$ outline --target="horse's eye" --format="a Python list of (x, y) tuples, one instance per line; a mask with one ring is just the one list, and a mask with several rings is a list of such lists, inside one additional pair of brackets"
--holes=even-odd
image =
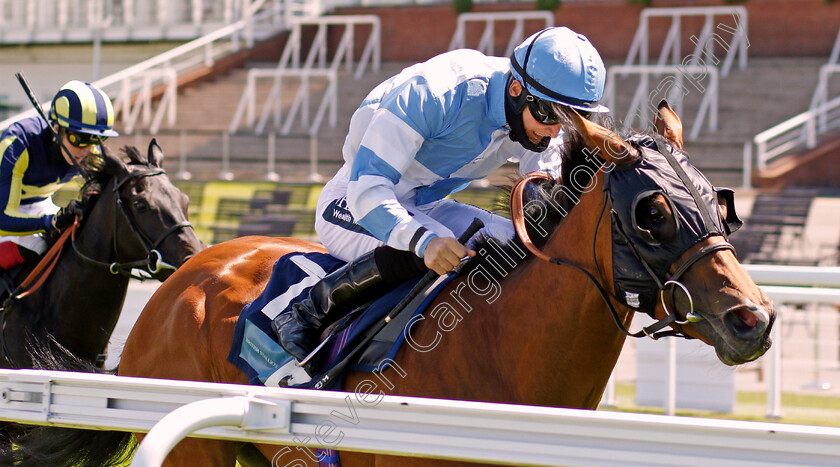
[(137, 199), (133, 201), (134, 210), (138, 212), (138, 213), (142, 213), (148, 211), (150, 208), (148, 204), (145, 200), (139, 199)]
[(664, 217), (662, 213), (658, 207), (654, 205), (651, 205), (649, 211), (650, 220), (658, 223), (664, 221)]
[(657, 193), (650, 196), (645, 197), (639, 200), (635, 208), (634, 218), (635, 226), (641, 237), (650, 244), (656, 245), (670, 241), (675, 237), (677, 229), (676, 220), (666, 199), (661, 193)]

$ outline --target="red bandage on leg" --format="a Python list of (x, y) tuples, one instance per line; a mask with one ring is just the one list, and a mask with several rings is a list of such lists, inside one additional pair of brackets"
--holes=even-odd
[(8, 270), (17, 265), (24, 263), (24, 259), (20, 252), (19, 248), (17, 244), (9, 241), (0, 243), (0, 268)]

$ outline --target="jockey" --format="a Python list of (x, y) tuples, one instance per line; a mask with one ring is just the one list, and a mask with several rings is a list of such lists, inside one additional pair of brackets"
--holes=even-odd
[[(0, 135), (0, 152), (2, 156), (0, 163), (0, 268), (6, 269), (36, 258), (45, 252), (47, 244), (42, 233), (56, 229), (62, 230), (72, 224), (76, 216), (82, 214), (83, 207), (74, 199), (67, 207), (60, 209), (52, 202), (52, 194), (79, 173), (70, 157), (79, 164), (92, 154), (99, 154), (101, 144), (109, 137), (119, 136), (113, 129), (115, 114), (110, 100), (104, 92), (94, 85), (75, 80), (63, 85), (52, 101), (48, 123), (39, 116), (18, 120)], [(48, 124), (57, 131), (58, 139), (50, 128)]]
[(463, 258), (476, 253), (456, 240), (476, 216), (484, 222), (484, 233), (507, 240), (515, 234), (511, 221), (471, 205), (444, 198), (467, 187), (471, 181), (484, 178), (508, 161), (519, 163), (521, 173), (541, 170), (559, 176), (562, 124), (559, 115), (569, 106), (584, 116), (609, 110), (600, 104), (606, 75), (601, 57), (587, 38), (564, 27), (543, 29), (516, 47), (510, 59), (486, 56), (475, 50), (455, 50), (409, 67), (376, 87), (353, 114), (343, 149), (345, 164), (325, 186), (318, 201), (315, 228), (330, 254), (349, 263), (324, 278), (312, 288), (307, 299), (274, 318), (273, 327), (283, 348), (301, 362), (316, 345), (320, 333), (325, 327), (386, 290), (430, 269), (441, 275), (451, 271)]

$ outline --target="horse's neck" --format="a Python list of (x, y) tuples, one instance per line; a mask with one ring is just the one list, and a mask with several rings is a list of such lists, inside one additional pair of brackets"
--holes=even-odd
[[(437, 335), (440, 343), (435, 350), (448, 358), (446, 366), (455, 368), (452, 372), (431, 367), (418, 352), (406, 352), (406, 364), (426, 368), (425, 374), (442, 373), (431, 381), (413, 381), (413, 394), (419, 395), (569, 407), (596, 408), (624, 341), (594, 285), (579, 271), (532, 258), (498, 283), (498, 293), (487, 292), (487, 281), (477, 277), (460, 279), (441, 297), (415, 340), (419, 344), (434, 343)], [(598, 187), (585, 195), (550, 239), (544, 249), (546, 253), (582, 267), (599, 278), (592, 252), (594, 239), (598, 266), (604, 279), (603, 287), (612, 290), (610, 221), (607, 213), (596, 230), (598, 214), (602, 209), (603, 193)], [(630, 321), (623, 308), (616, 308), (627, 325)], [(453, 323), (456, 316), (462, 316), (462, 321)], [(439, 331), (453, 331), (449, 337)]]
[[(530, 290), (534, 293), (513, 295), (506, 309), (512, 312), (520, 310), (521, 320), (516, 320), (524, 333), (531, 327), (531, 338), (540, 341), (531, 343), (533, 350), (530, 354), (533, 384), (547, 385), (554, 384), (554, 392), (545, 393), (553, 405), (586, 407), (595, 408), (623, 346), (624, 336), (615, 325), (607, 305), (590, 279), (570, 266), (557, 265), (535, 258), (523, 266), (524, 270), (512, 282), (513, 290)], [(604, 206), (604, 194), (599, 183), (595, 188), (582, 196), (579, 204), (571, 211), (546, 244), (544, 251), (551, 256), (585, 269), (600, 282), (608, 294), (613, 291), (612, 246), (609, 206)], [(612, 301), (624, 324), (629, 326), (632, 315)], [(529, 307), (544, 315), (530, 320), (533, 324), (525, 324)]]
[[(76, 254), (69, 239), (49, 280), (39, 292), (39, 300), (42, 306), (55, 311), (48, 315), (44, 323), (48, 330), (66, 347), (82, 356), (89, 356), (103, 351), (119, 316), (127, 290), (128, 280), (126, 276), (111, 273), (107, 268), (84, 260)], [(113, 256), (114, 224), (108, 210), (95, 208), (85, 223), (85, 227), (79, 229), (75, 241), (80, 252), (99, 261), (116, 261)]]

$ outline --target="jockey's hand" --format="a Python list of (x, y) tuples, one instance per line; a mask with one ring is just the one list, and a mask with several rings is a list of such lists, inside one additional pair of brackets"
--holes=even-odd
[(476, 252), (459, 243), (454, 237), (434, 237), (428, 244), (425, 249), (423, 258), (426, 266), (440, 275), (446, 274), (451, 271), (460, 263), (461, 259), (467, 256), (474, 256)]
[(52, 223), (53, 229), (62, 230), (72, 225), (77, 216), (81, 220), (84, 216), (85, 212), (85, 208), (83, 203), (77, 200), (71, 200), (66, 207), (62, 208), (53, 216)]

